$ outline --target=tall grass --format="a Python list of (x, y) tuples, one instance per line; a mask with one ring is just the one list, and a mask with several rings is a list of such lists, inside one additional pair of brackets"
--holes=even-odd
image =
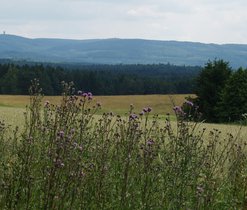
[(246, 140), (230, 135), (226, 138), (221, 138), (220, 130), (212, 130), (209, 137), (204, 138), (204, 131), (196, 132), (198, 124), (189, 121), (187, 116), (176, 107), (177, 125), (171, 124), (169, 117), (163, 121), (157, 120), (157, 116), (150, 119), (151, 108), (145, 108), (137, 115), (133, 106), (131, 106), (128, 114), (124, 117), (116, 116), (112, 113), (105, 113), (99, 118), (94, 118), (95, 114), (101, 109), (101, 104), (93, 102), (91, 93), (79, 93), (75, 96), (71, 84), (64, 84), (64, 91), (61, 103), (57, 106), (48, 102), (42, 103), (42, 95), (35, 80), (31, 89), (30, 104), (25, 115), (24, 130), (14, 129), (12, 137), (6, 137), (5, 133), (8, 129), (2, 121), (0, 125), (0, 209), (247, 209), (247, 173)]

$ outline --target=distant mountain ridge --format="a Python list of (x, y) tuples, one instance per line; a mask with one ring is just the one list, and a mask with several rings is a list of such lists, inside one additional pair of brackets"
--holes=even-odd
[(85, 63), (108, 64), (144, 64), (167, 63), (178, 65), (188, 65), (193, 66), (197, 65), (202, 66), (209, 60), (218, 59), (223, 59), (229, 62), (232, 67), (237, 68), (241, 66), (245, 68), (247, 67), (247, 45), (243, 44), (208, 44), (193, 42), (169, 41), (164, 41), (137, 39), (99, 39), (83, 40), (61, 39), (57, 39), (41, 38), (33, 39), (12, 35), (2, 34), (0, 37), (0, 59), (21, 60), (43, 62), (68, 63)]

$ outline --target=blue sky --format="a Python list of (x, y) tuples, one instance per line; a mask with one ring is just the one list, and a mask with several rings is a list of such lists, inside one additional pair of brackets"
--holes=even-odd
[(88, 39), (95, 38), (142, 38), (147, 39), (170, 40), (191, 41), (209, 43), (242, 43), (247, 44), (247, 1), (245, 0), (0, 0), (0, 30), (5, 31), (9, 34), (13, 34), (34, 38), (44, 37), (53, 38)]

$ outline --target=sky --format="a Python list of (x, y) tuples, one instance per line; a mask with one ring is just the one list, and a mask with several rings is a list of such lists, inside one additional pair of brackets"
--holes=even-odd
[(55, 38), (78, 39), (111, 38), (137, 38), (157, 40), (172, 40), (222, 44), (225, 43), (232, 43), (247, 44), (247, 0), (0, 0), (0, 33), (13, 34), (33, 38)]

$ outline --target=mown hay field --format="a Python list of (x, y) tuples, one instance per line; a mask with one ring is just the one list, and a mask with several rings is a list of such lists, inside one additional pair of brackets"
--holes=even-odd
[[(185, 94), (179, 94), (175, 95), (141, 95), (107, 96), (95, 96), (94, 101), (100, 102), (102, 105), (103, 111), (111, 111), (117, 114), (123, 114), (129, 110), (130, 104), (134, 105), (136, 111), (141, 110), (145, 107), (151, 107), (154, 114), (163, 114), (172, 113), (173, 111), (172, 109), (174, 105), (181, 105), (184, 101), (186, 97), (195, 95), (191, 94), (192, 95)], [(24, 96), (4, 95), (0, 95), (0, 107), (17, 107), (22, 108), (29, 104), (29, 96)], [(48, 101), (54, 104), (58, 104), (61, 100), (61, 96), (45, 96), (42, 102)]]
[[(123, 115), (128, 112), (130, 108), (130, 104), (133, 104), (135, 108), (135, 112), (138, 113), (145, 107), (152, 107), (152, 114), (166, 115), (168, 113), (173, 113), (173, 108), (174, 104), (180, 105), (184, 102), (185, 98), (192, 95), (185, 95), (181, 94), (179, 95), (136, 95), (114, 96), (95, 96), (92, 103), (100, 102), (102, 105), (102, 110), (97, 114), (101, 114), (104, 112), (113, 112), (114, 114), (118, 114)], [(24, 119), (24, 115), (22, 113), (26, 111), (26, 107), (30, 102), (30, 96), (16, 95), (0, 95), (0, 120), (4, 120), (7, 124), (13, 127), (17, 126), (22, 127)], [(43, 101), (43, 105), (47, 100), (52, 104), (59, 104), (63, 98), (60, 96), (44, 96)]]
[[(189, 95), (183, 94), (178, 94), (176, 95), (138, 95), (116, 96), (95, 96), (92, 103), (99, 102), (102, 104), (102, 110), (97, 114), (101, 114), (104, 112), (114, 112), (112, 113), (123, 115), (128, 112), (131, 103), (134, 105), (134, 111), (138, 113), (145, 107), (152, 107), (152, 114), (160, 114), (160, 121), (161, 127), (164, 117), (167, 113), (171, 113), (171, 120), (175, 119), (173, 108), (174, 105), (181, 105), (185, 101), (186, 97), (193, 97), (193, 94)], [(24, 119), (23, 113), (27, 110), (25, 107), (29, 104), (30, 96), (0, 95), (0, 120), (4, 120), (7, 125), (22, 127)], [(247, 127), (242, 127), (238, 125), (228, 124), (223, 124), (201, 123), (198, 127), (199, 130), (206, 129), (206, 135), (208, 135), (210, 131), (216, 129), (221, 131), (223, 135), (228, 135), (229, 133), (235, 136), (239, 136), (243, 137), (247, 136)], [(46, 96), (42, 99), (44, 104), (46, 100), (54, 104), (59, 104), (61, 100), (61, 96)]]

